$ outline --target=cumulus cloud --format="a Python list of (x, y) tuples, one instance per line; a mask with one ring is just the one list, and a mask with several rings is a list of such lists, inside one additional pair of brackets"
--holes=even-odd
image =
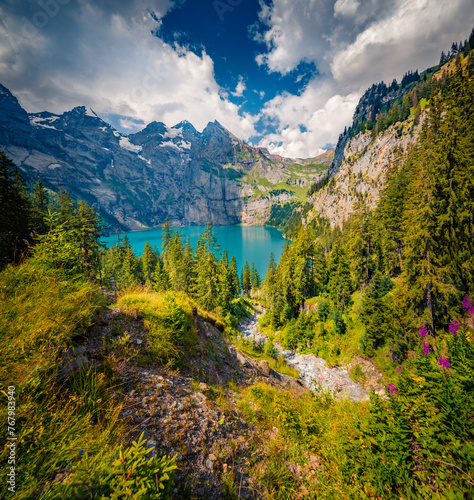
[(10, 88), (28, 111), (48, 110), (60, 113), (77, 105), (88, 105), (99, 113), (121, 115), (124, 120), (122, 124), (125, 129), (133, 131), (133, 123), (157, 120), (173, 125), (186, 118), (200, 130), (210, 121), (217, 120), (239, 137), (246, 139), (255, 133), (253, 126), (255, 119), (249, 115), (239, 116), (239, 107), (227, 100), (215, 80), (213, 60), (203, 51), (199, 56), (176, 43), (173, 47), (159, 39), (160, 20), (173, 6), (175, 2), (164, 0), (130, 2), (123, 0), (94, 2), (87, 0), (65, 1), (51, 0), (49, 4), (58, 7), (49, 14), (37, 4), (26, 0), (7, 0), (0, 8), (0, 47), (0, 72), (3, 84)]
[(246, 86), (244, 82), (243, 83), (243, 78), (241, 75), (237, 84), (236, 89), (232, 94), (235, 97), (239, 97), (243, 96), (243, 92), (246, 90)]
[(361, 94), (373, 82), (398, 80), (410, 69), (423, 69), (438, 62), (441, 50), (449, 48), (452, 42), (467, 36), (474, 23), (474, 11), (471, 0), (453, 0), (449, 2), (434, 0), (274, 0), (270, 6), (262, 2), (259, 16), (260, 28), (255, 35), (255, 39), (265, 44), (267, 49), (256, 57), (256, 62), (269, 71), (284, 75), (297, 69), (300, 62), (313, 62), (319, 71), (299, 95), (281, 95), (269, 102), (263, 110), (263, 115), (279, 124), (277, 132), (261, 140), (261, 145), (267, 145), (271, 151), (285, 153), (295, 156), (311, 156), (327, 143), (334, 143), (345, 125), (350, 125), (353, 111)]
[(266, 147), (273, 153), (296, 158), (314, 157), (323, 152), (323, 147), (335, 142), (344, 128), (351, 120), (354, 109), (360, 96), (357, 92), (346, 95), (334, 94), (330, 80), (323, 82), (313, 80), (301, 95), (286, 94), (275, 98), (267, 102), (262, 113), (269, 122), (280, 124), (278, 132), (265, 136), (258, 145)]

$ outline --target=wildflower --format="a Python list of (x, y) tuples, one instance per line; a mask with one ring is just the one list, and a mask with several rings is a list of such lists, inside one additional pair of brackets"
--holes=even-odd
[(461, 305), (462, 309), (466, 312), (470, 313), (470, 314), (474, 313), (474, 303), (469, 293), (464, 297), (464, 298)]
[(83, 454), (83, 450), (81, 449), (79, 452), (79, 454)]
[(398, 395), (398, 391), (394, 383), (390, 383), (389, 385), (388, 383), (387, 389), (391, 395)]
[(443, 359), (441, 356), (439, 357), (438, 366), (441, 366), (448, 370), (450, 370), (449, 364), (449, 360), (446, 358), (447, 359)]
[(422, 325), (419, 330), (419, 331), (418, 335), (422, 337), (426, 337), (427, 335), (427, 331), (425, 327), (425, 325)]
[(430, 348), (429, 344), (428, 344), (423, 341), (422, 342), (423, 350), (423, 354), (427, 356), (431, 355), (430, 354)]
[(12, 319), (8, 320), (11, 322), (14, 320)]
[(395, 371), (397, 373), (401, 373), (401, 367), (400, 366), (396, 368)]
[(454, 320), (450, 323), (449, 328), (449, 333), (454, 334), (452, 335), (457, 335), (458, 329), (459, 331), (460, 326), (459, 322), (455, 320)]

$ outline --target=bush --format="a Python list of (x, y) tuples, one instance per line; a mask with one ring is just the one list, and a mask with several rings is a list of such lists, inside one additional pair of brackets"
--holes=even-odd
[(330, 312), (330, 308), (329, 303), (327, 299), (324, 299), (319, 303), (318, 308), (318, 315), (319, 321), (324, 322), (326, 321), (328, 317)]
[(277, 359), (278, 355), (278, 350), (274, 345), (272, 339), (269, 338), (266, 343), (265, 345), (265, 349), (264, 351), (266, 355), (271, 357), (272, 358)]
[(364, 490), (372, 496), (387, 498), (411, 497), (438, 498), (474, 498), (474, 485), (470, 479), (474, 457), (474, 447), (471, 420), (474, 413), (474, 344), (469, 339), (473, 331), (465, 325), (460, 331), (444, 340), (425, 337), (411, 358), (397, 368), (397, 377), (387, 388), (389, 395), (388, 400), (372, 393), (369, 414), (358, 425), (358, 435), (345, 442), (342, 453), (346, 458), (341, 468), (345, 481), (357, 491)]
[(334, 321), (336, 334), (343, 335), (346, 333), (347, 328), (342, 313), (337, 308), (333, 310), (332, 319)]
[(93, 458), (85, 454), (79, 466), (74, 473), (64, 484), (56, 483), (50, 489), (43, 498), (52, 500), (68, 498), (97, 498), (150, 500), (168, 498), (174, 485), (174, 476), (176, 468), (176, 458), (167, 456), (147, 458), (147, 454), (152, 450), (146, 448), (142, 434), (137, 442), (133, 442), (131, 447), (125, 449), (121, 446), (108, 450), (104, 450)]

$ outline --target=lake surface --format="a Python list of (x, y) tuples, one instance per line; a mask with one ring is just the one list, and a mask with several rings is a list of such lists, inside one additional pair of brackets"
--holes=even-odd
[[(260, 275), (263, 276), (266, 271), (271, 252), (273, 252), (277, 264), (280, 257), (286, 241), (281, 232), (272, 227), (254, 226), (239, 226), (219, 226), (211, 228), (221, 251), (227, 250), (230, 262), (232, 254), (236, 258), (239, 271), (247, 261), (255, 264)], [(161, 253), (162, 237), (162, 230), (150, 230), (148, 231), (132, 232), (126, 233), (132, 247), (137, 256), (141, 256), (146, 242), (149, 241), (152, 247), (156, 245)], [(188, 226), (172, 229), (178, 232), (185, 242), (188, 237), (195, 251), (197, 241), (206, 228), (205, 226)], [(117, 236), (113, 235), (100, 239), (108, 246), (114, 246), (117, 242)]]

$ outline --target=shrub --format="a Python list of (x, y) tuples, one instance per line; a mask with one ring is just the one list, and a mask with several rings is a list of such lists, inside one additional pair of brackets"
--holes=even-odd
[(125, 449), (122, 445), (103, 451), (92, 458), (86, 453), (79, 466), (70, 478), (64, 484), (56, 483), (43, 498), (53, 500), (67, 498), (98, 498), (147, 500), (168, 498), (174, 485), (174, 476), (176, 468), (176, 457), (158, 456), (147, 458), (147, 454), (152, 450), (146, 448), (142, 434), (137, 442), (133, 441), (132, 446)]

